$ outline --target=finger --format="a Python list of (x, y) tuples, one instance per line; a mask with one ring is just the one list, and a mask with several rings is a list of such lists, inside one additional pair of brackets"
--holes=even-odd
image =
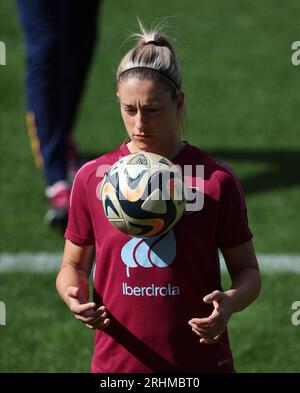
[(189, 321), (188, 322), (189, 325), (194, 325), (198, 327), (209, 327), (213, 325), (214, 323), (214, 318), (210, 318), (212, 317), (210, 316), (206, 318), (193, 318)]
[(92, 315), (91, 317), (83, 315), (77, 314), (75, 314), (75, 319), (84, 323), (93, 324), (91, 323), (95, 322), (95, 319)]
[(85, 321), (92, 325), (96, 325), (99, 321), (100, 323), (104, 321), (107, 316), (107, 314), (105, 311), (104, 313), (98, 314), (97, 313), (92, 316), (84, 315)]
[(80, 288), (71, 286), (66, 289), (66, 295), (73, 298), (77, 298), (79, 295), (79, 289)]
[(206, 329), (210, 327), (207, 327), (201, 326), (201, 327), (194, 323), (189, 322), (189, 324), (193, 329), (200, 330), (208, 330)]
[(109, 318), (105, 318), (105, 320), (103, 322), (103, 326), (106, 327), (109, 325), (111, 320)]
[(104, 320), (98, 321), (95, 323), (86, 324), (86, 326), (90, 328), (91, 329), (97, 329), (95, 328), (102, 330), (106, 328), (110, 323), (110, 319), (106, 318)]
[(217, 342), (220, 338), (220, 335), (218, 335), (212, 338), (202, 338), (198, 341), (200, 341), (200, 343), (207, 344), (213, 344)]
[(102, 317), (106, 316), (107, 314), (106, 308), (103, 306), (102, 306), (97, 309), (98, 310), (87, 311), (84, 316), (87, 317), (92, 317), (95, 321)]
[(201, 329), (194, 327), (192, 327), (192, 332), (193, 330), (196, 334), (197, 333), (203, 337), (211, 335), (207, 329)]
[(205, 338), (209, 338), (209, 339), (214, 337), (218, 334), (220, 333), (220, 328), (221, 330), (220, 324), (216, 323), (215, 325), (206, 327), (201, 326), (201, 327), (198, 326), (194, 324), (190, 324), (190, 325), (192, 328), (192, 330), (200, 335)]
[(195, 333), (197, 333), (195, 334), (202, 337), (201, 333), (197, 330), (193, 328), (192, 327), (192, 331)]
[(193, 323), (200, 327), (208, 327), (213, 326), (220, 321), (221, 317), (219, 309), (217, 309), (215, 308), (209, 316), (205, 318), (193, 318), (187, 323)]
[(201, 338), (207, 339), (209, 340), (214, 338), (217, 334), (217, 330), (215, 329), (211, 331), (210, 330), (206, 330), (202, 329), (192, 328), (192, 331), (197, 334), (197, 335), (203, 337)]
[(212, 303), (214, 301), (219, 301), (221, 300), (223, 296), (223, 292), (219, 291), (220, 290), (216, 290), (211, 293), (207, 295), (203, 298), (203, 301), (206, 303)]
[(75, 318), (90, 325), (94, 326), (98, 324), (99, 323), (101, 324), (105, 320), (107, 316), (107, 312), (102, 310), (105, 310), (105, 307), (101, 306), (98, 310), (94, 311), (88, 311), (84, 313), (78, 314), (76, 314)]
[(93, 303), (78, 304), (80, 303), (77, 301), (71, 301), (70, 304), (70, 309), (73, 313), (77, 314), (81, 314), (86, 312), (91, 311), (96, 307), (95, 303), (91, 302)]
[(107, 325), (109, 325), (111, 320), (108, 318), (106, 318), (103, 323), (103, 327), (105, 328), (109, 326)]

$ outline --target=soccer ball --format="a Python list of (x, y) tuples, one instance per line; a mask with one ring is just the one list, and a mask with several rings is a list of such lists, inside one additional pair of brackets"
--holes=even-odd
[(186, 202), (185, 197), (185, 186), (182, 176), (181, 169), (173, 164), (170, 160), (160, 155), (147, 152), (138, 152), (123, 157), (113, 165), (105, 176), (101, 185), (100, 194), (105, 215), (112, 224), (122, 232), (135, 237), (146, 238), (164, 234), (179, 221), (184, 211)]

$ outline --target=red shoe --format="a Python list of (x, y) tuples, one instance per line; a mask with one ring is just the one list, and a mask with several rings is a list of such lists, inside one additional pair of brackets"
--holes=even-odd
[(46, 192), (46, 196), (50, 202), (48, 210), (46, 214), (45, 219), (49, 226), (53, 226), (66, 225), (68, 220), (68, 215), (70, 195), (70, 185), (65, 181), (59, 181), (51, 186), (47, 187)]

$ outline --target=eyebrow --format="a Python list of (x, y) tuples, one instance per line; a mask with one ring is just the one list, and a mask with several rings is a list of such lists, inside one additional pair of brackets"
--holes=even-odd
[[(161, 104), (159, 101), (154, 101), (150, 103), (142, 106), (143, 107), (145, 108), (150, 107), (154, 105)], [(121, 103), (121, 105), (128, 107), (135, 107), (135, 105), (125, 103)]]

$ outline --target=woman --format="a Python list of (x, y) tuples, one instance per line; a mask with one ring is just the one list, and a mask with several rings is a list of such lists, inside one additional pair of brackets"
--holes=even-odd
[[(113, 151), (87, 164), (77, 173), (73, 187), (65, 247), (61, 270), (57, 278), (57, 290), (77, 319), (95, 330), (95, 342), (92, 372), (235, 372), (226, 328), (232, 314), (241, 310), (254, 301), (260, 290), (260, 274), (252, 242), (252, 234), (248, 226), (245, 202), (238, 182), (232, 171), (201, 150), (180, 139), (179, 131), (184, 105), (184, 95), (181, 88), (180, 69), (173, 49), (167, 38), (158, 31), (147, 32), (142, 26), (137, 45), (125, 55), (120, 64), (117, 73), (117, 92), (123, 120), (130, 139)], [(141, 266), (131, 269), (130, 277), (126, 277), (126, 260), (132, 257), (135, 239), (119, 231), (110, 224), (104, 214), (99, 196), (99, 189), (105, 170), (122, 156), (143, 151), (158, 153), (168, 158), (178, 165), (204, 166), (204, 205), (197, 211), (186, 212), (167, 236), (163, 236), (154, 243), (145, 242), (138, 258), (146, 258), (151, 251), (162, 256), (167, 256), (171, 248), (174, 256), (165, 269), (155, 267), (146, 269)], [(218, 249), (222, 251), (232, 282), (231, 289), (224, 292), (221, 286)], [(90, 258), (94, 245), (96, 250), (93, 303), (89, 299), (88, 280), (91, 270)]]

